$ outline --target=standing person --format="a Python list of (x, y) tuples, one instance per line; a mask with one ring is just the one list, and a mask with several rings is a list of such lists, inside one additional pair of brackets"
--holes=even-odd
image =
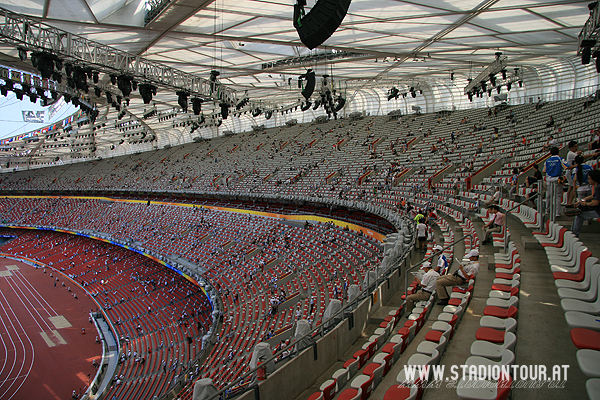
[(549, 210), (551, 218), (556, 217), (560, 217), (561, 213), (562, 191), (561, 187), (558, 182), (559, 178), (563, 176), (563, 172), (568, 168), (564, 160), (558, 155), (559, 151), (558, 147), (552, 147), (550, 150), (551, 156), (546, 161), (544, 165), (543, 171), (546, 175), (546, 180), (548, 184), (548, 187), (546, 199), (547, 203), (546, 205)]
[(448, 305), (449, 296), (445, 287), (448, 286), (462, 285), (476, 276), (479, 270), (479, 251), (476, 249), (472, 249), (465, 257), (469, 259), (469, 262), (464, 265), (459, 265), (459, 269), (451, 275), (440, 276), (436, 281), (436, 289), (439, 300), (438, 305)]
[(577, 202), (575, 206), (580, 209), (581, 213), (575, 217), (571, 229), (573, 233), (576, 237), (579, 237), (581, 230), (584, 221), (600, 218), (600, 170), (591, 170), (588, 174), (588, 182), (593, 188), (593, 195), (588, 196), (580, 201)]
[(512, 173), (513, 174), (511, 178), (510, 177), (510, 182), (509, 197), (513, 198), (516, 194), (518, 186), (518, 178), (520, 174), (520, 172), (518, 168), (513, 168)]
[(409, 315), (413, 308), (416, 302), (421, 301), (427, 301), (434, 292), (436, 284), (437, 278), (440, 276), (438, 272), (431, 268), (431, 262), (424, 262), (420, 269), (425, 272), (421, 279), (414, 277), (420, 287), (420, 289), (415, 293), (406, 297), (406, 315)]
[(423, 252), (426, 246), (427, 236), (427, 228), (422, 219), (418, 219), (417, 229), (419, 250)]
[(585, 160), (583, 156), (579, 155), (575, 157), (574, 163), (575, 167), (572, 172), (572, 179), (575, 185), (577, 196), (577, 198), (582, 199), (592, 194), (592, 188), (588, 181), (588, 177), (589, 171), (594, 170), (590, 165), (584, 164)]
[(492, 239), (492, 234), (495, 232), (501, 232), (504, 225), (504, 214), (500, 213), (498, 205), (491, 205), (489, 208), (492, 215), (489, 222), (483, 226), (484, 236), (484, 240), (482, 241), (482, 245), (489, 243)]
[[(568, 143), (569, 152), (567, 153), (566, 162), (567, 167), (571, 167), (571, 166), (575, 165), (575, 159), (578, 154), (578, 143), (573, 140)], [(575, 185), (573, 179), (572, 174), (567, 173), (566, 176), (568, 184), (567, 198), (567, 202), (566, 207), (573, 207), (573, 199), (575, 196)]]
[(414, 218), (414, 219), (418, 224), (421, 220), (425, 220), (425, 217), (422, 210), (419, 210)]

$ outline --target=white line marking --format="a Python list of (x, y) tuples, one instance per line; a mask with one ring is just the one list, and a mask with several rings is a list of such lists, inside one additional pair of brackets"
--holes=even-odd
[[(41, 306), (50, 316), (53, 315), (55, 316), (59, 314), (55, 310), (46, 300), (35, 288), (24, 276), (21, 271), (17, 271), (15, 275), (21, 280), (27, 290), (33, 295), (32, 290), (38, 295), (34, 296)], [(47, 305), (47, 309), (42, 303), (42, 300)], [(49, 308), (52, 312), (52, 313), (48, 311)]]
[[(12, 339), (12, 337), (8, 331), (8, 327), (6, 326), (4, 317), (9, 319), (8, 316), (0, 315), (0, 321), (4, 327), (4, 331), (2, 335), (0, 335), (0, 340), (1, 340), (5, 350), (7, 357), (3, 360), (3, 364), (1, 369), (0, 370), (0, 376), (2, 376), (2, 373), (7, 365), (8, 357), (9, 350), (4, 339), (4, 335), (8, 336), (9, 339), (14, 348), (9, 351), (14, 352), (14, 357), (13, 362), (15, 358), (16, 360), (16, 347), (14, 342)], [(1, 305), (4, 312), (4, 308), (0, 302), (0, 307)]]
[[(10, 302), (9, 302), (1, 291), (0, 294), (5, 302), (8, 306), (15, 319), (23, 332), (23, 334), (27, 339), (31, 348), (31, 363), (27, 372), (26, 377), (28, 377), (32, 369), (35, 356), (35, 350), (30, 338), (14, 311), (10, 306)], [(18, 336), (22, 346), (24, 355), (22, 364), (17, 374), (18, 377), (25, 367), (25, 362), (28, 354), (25, 348), (25, 344), (20, 338), (14, 325), (10, 319), (9, 320), (15, 332)], [(0, 398), (5, 398), (4, 396), (17, 381), (13, 380), (9, 387), (3, 392), (5, 393), (0, 393)], [(6, 400), (11, 400), (16, 394), (27, 378), (25, 378), (17, 388), (13, 394)], [(0, 389), (6, 381), (6, 380), (0, 383)], [(0, 304), (5, 311), (6, 309), (0, 301)], [(16, 355), (15, 357), (15, 363), (16, 361)]]
[(50, 338), (46, 332), (39, 332), (39, 333), (47, 345), (49, 347), (53, 347), (57, 345), (50, 339)]
[[(15, 293), (18, 299), (32, 318), (41, 331), (45, 331), (46, 329), (43, 328), (38, 321), (34, 316), (30, 309), (31, 307), (37, 315), (50, 331), (52, 328), (48, 323), (42, 316), (29, 299), (14, 280), (15, 279), (8, 278), (7, 281)], [(29, 303), (30, 307), (28, 307), (23, 300), (24, 297), (28, 304)], [(17, 288), (21, 294), (17, 293)]]

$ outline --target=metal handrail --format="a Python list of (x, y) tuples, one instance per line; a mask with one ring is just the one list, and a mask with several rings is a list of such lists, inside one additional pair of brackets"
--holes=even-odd
[(531, 200), (535, 198), (539, 195), (539, 191), (533, 195), (529, 198), (518, 203), (518, 204), (507, 210), (505, 210), (506, 215), (507, 214), (511, 212), (515, 209), (523, 205), (524, 205)]
[[(538, 197), (539, 193), (540, 193), (538, 188), (538, 192), (535, 193), (531, 196), (520, 202), (511, 208), (507, 210), (505, 210), (505, 215), (509, 214), (510, 213), (517, 208), (527, 203), (531, 200)], [(503, 244), (504, 252), (506, 252), (508, 248), (508, 239), (507, 235), (508, 229), (507, 230), (508, 219), (505, 219), (504, 226), (505, 224), (504, 231), (504, 242)]]

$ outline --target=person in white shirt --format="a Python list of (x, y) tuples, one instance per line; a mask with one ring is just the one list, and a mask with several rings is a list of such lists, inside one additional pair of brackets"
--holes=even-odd
[(489, 201), (484, 202), (484, 204), (486, 208), (492, 205), (492, 204), (496, 204), (499, 202), (500, 198), (500, 190), (498, 186), (497, 188), (496, 186), (495, 191), (492, 197)]
[(469, 263), (463, 265), (459, 265), (459, 269), (451, 275), (440, 276), (436, 281), (436, 289), (439, 300), (438, 305), (448, 305), (449, 296), (446, 290), (446, 286), (452, 286), (463, 285), (476, 276), (479, 270), (479, 252), (477, 249), (473, 249), (464, 257), (469, 259)]
[(418, 247), (419, 251), (424, 251), (426, 247), (427, 237), (427, 226), (421, 221), (424, 219), (420, 219), (418, 224), (417, 225)]
[(492, 214), (488, 223), (483, 226), (484, 236), (484, 240), (482, 241), (482, 245), (489, 243), (492, 239), (492, 233), (497, 232), (502, 232), (504, 224), (504, 214), (500, 213), (498, 205), (491, 205), (489, 208)]
[(439, 256), (438, 259), (435, 269), (438, 273), (438, 274), (443, 275), (448, 267), (449, 267), (449, 264), (447, 258), (442, 254), (443, 248), (441, 245), (436, 245), (433, 249), (433, 253), (432, 258), (432, 260), (434, 256)]
[(414, 307), (415, 303), (428, 300), (433, 293), (435, 289), (437, 279), (440, 275), (437, 271), (431, 268), (431, 262), (424, 262), (420, 269), (425, 271), (425, 273), (420, 280), (416, 276), (415, 279), (421, 288), (415, 293), (406, 297), (406, 315), (409, 315)]

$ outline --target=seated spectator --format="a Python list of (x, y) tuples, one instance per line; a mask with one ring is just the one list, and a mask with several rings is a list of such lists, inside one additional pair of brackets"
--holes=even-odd
[(592, 150), (599, 150), (600, 148), (600, 129), (596, 128), (597, 129), (592, 130), (592, 135), (591, 142), (589, 145), (589, 149)]
[(539, 166), (536, 164), (533, 165), (534, 172), (533, 176), (528, 176), (525, 183), (528, 188), (533, 185), (539, 181), (541, 181), (543, 177), (541, 172), (539, 170)]
[(589, 95), (583, 105), (584, 109), (586, 109), (589, 105), (593, 104), (596, 100), (596, 93), (593, 93)]
[(479, 252), (477, 249), (473, 249), (464, 257), (469, 259), (468, 263), (464, 265), (459, 265), (459, 269), (451, 275), (440, 276), (436, 281), (436, 289), (439, 300), (438, 305), (447, 305), (449, 300), (449, 296), (446, 290), (446, 286), (450, 286), (463, 285), (476, 276), (479, 270)]
[(495, 191), (491, 199), (483, 203), (486, 208), (489, 208), (491, 205), (496, 204), (499, 202), (500, 198), (500, 190), (498, 186), (497, 188), (496, 186)]
[(577, 198), (582, 199), (587, 197), (592, 194), (592, 188), (589, 184), (588, 179), (589, 170), (590, 172), (593, 168), (589, 165), (585, 164), (585, 159), (582, 155), (577, 155), (574, 160), (575, 167), (572, 172), (572, 180), (576, 189)]
[(550, 118), (547, 124), (546, 123), (546, 128), (551, 127), (553, 127), (555, 123), (553, 117), (554, 116), (550, 116)]
[(544, 105), (544, 103), (540, 97), (538, 97), (538, 102), (536, 104), (535, 109), (538, 110)]
[(482, 245), (485, 245), (492, 241), (492, 234), (495, 232), (502, 232), (504, 224), (504, 214), (500, 213), (498, 205), (491, 205), (489, 208), (492, 215), (489, 222), (483, 226), (484, 236), (484, 240), (482, 241)]
[(548, 150), (553, 147), (556, 147), (557, 143), (557, 141), (552, 134), (551, 136), (550, 134), (548, 143), (543, 146), (543, 150)]
[(406, 297), (406, 312), (408, 316), (413, 309), (416, 302), (428, 300), (435, 290), (437, 278), (441, 275), (436, 270), (431, 267), (431, 262), (424, 262), (420, 269), (426, 273), (419, 279), (419, 277), (415, 275), (415, 280), (420, 287), (420, 289), (415, 293)]
[(571, 229), (573, 233), (576, 237), (579, 237), (584, 221), (600, 218), (600, 170), (591, 170), (588, 174), (588, 182), (593, 188), (593, 195), (588, 196), (583, 199), (576, 201), (575, 206), (582, 212), (575, 217)]
[(535, 201), (535, 196), (537, 196), (538, 192), (538, 188), (534, 186), (530, 193), (529, 192), (526, 196), (526, 200), (527, 200), (525, 204), (527, 206), (531, 202), (533, 208), (536, 209), (537, 209), (537, 207)]

